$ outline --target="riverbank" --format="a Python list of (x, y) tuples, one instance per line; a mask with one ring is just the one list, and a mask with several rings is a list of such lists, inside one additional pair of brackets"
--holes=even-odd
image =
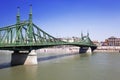
[(95, 52), (119, 52), (120, 54), (120, 46), (98, 46), (96, 50), (93, 51)]
[(59, 48), (55, 47), (53, 48), (45, 48), (36, 50), (37, 53), (72, 53), (79, 52), (79, 47), (61, 47)]
[[(46, 48), (37, 50), (37, 53), (57, 53), (55, 54), (64, 53), (62, 54), (69, 53), (79, 53), (79, 47), (61, 47), (59, 48)], [(115, 52), (120, 53), (120, 46), (98, 46), (97, 49), (96, 49), (92, 52)]]
[(79, 47), (58, 47), (60, 48), (55, 47), (53, 48), (45, 48), (36, 50), (36, 53), (41, 57), (51, 56), (52, 55), (53, 56), (54, 54), (54, 56), (66, 54), (72, 54), (80, 52), (79, 51)]

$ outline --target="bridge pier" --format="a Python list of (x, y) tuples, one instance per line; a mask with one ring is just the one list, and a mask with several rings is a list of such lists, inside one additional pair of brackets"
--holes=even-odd
[(11, 60), (11, 64), (12, 66), (21, 65), (36, 65), (37, 63), (37, 52), (36, 54), (35, 50), (33, 50), (29, 52), (26, 52), (14, 51), (14, 53), (12, 53)]
[(92, 53), (92, 48), (90, 47), (81, 47), (80, 46), (79, 53)]

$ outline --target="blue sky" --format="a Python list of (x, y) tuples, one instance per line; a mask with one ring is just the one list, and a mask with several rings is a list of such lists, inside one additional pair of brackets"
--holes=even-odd
[(83, 32), (83, 34), (87, 34), (88, 31), (92, 40), (97, 40), (102, 41), (107, 38), (111, 36), (120, 37), (120, 0), (0, 0), (0, 27), (2, 27), (16, 23), (16, 19), (17, 7), (18, 5), (20, 8), (20, 10), (21, 20), (25, 20), (28, 19), (29, 9), (29, 5), (32, 4), (33, 6), (33, 22), (39, 26), (42, 29), (53, 36), (58, 37), (70, 37), (75, 36), (80, 37), (81, 32)]

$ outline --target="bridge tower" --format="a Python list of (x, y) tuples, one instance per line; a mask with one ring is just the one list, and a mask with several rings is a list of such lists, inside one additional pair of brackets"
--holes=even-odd
[(33, 31), (32, 20), (32, 5), (30, 5), (30, 10), (29, 17), (29, 21), (28, 32), (27, 30), (28, 34), (28, 40), (29, 44), (32, 44), (33, 40), (33, 33), (32, 35)]
[[(86, 45), (87, 46), (81, 46), (79, 50), (79, 53), (87, 53), (91, 54), (93, 52), (92, 47), (90, 47)], [(81, 41), (84, 42), (88, 43), (89, 44), (93, 44), (89, 37), (89, 34), (88, 31), (86, 36), (83, 36), (83, 33), (81, 33)]]
[[(27, 51), (14, 50), (14, 52), (12, 54), (11, 60), (11, 64), (12, 66), (19, 65), (33, 65), (37, 64), (37, 52), (36, 54), (35, 50), (33, 50), (32, 48)], [(20, 33), (22, 33), (22, 29), (20, 23), (20, 9), (18, 6), (18, 10), (16, 18), (17, 22), (16, 23), (16, 37), (17, 35), (16, 40), (16, 44), (22, 44), (23, 40), (22, 38), (22, 34)], [(27, 28), (28, 27), (27, 31), (28, 37), (27, 36), (28, 44), (32, 44), (33, 40), (33, 31), (32, 27), (33, 29), (32, 22), (32, 5), (30, 5), (29, 21)]]

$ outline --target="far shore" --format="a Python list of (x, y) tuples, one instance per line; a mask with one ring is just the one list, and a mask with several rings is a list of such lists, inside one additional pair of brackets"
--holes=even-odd
[(98, 46), (96, 50), (93, 51), (95, 52), (119, 52), (120, 54), (120, 46)]

